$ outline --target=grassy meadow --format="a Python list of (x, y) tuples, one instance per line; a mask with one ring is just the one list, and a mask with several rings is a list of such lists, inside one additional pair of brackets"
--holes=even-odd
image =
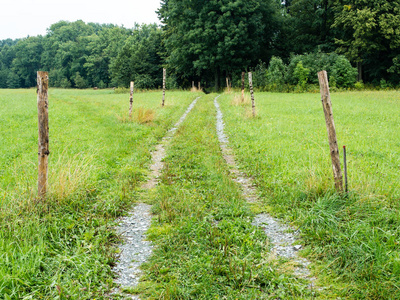
[[(240, 169), (253, 178), (261, 200), (257, 205), (246, 203), (237, 184), (232, 180), (219, 148), (215, 130), (214, 94), (208, 95), (189, 92), (166, 92), (166, 107), (161, 108), (161, 92), (134, 93), (134, 120), (128, 118), (129, 94), (116, 94), (110, 90), (71, 90), (51, 89), (49, 95), (50, 143), (48, 199), (44, 202), (37, 202), (37, 111), (35, 89), (0, 91), (0, 299), (108, 299), (113, 285), (111, 267), (115, 262), (115, 244), (119, 242), (113, 228), (116, 218), (126, 213), (139, 198), (153, 205), (154, 219), (148, 235), (155, 245), (154, 254), (143, 267), (144, 273), (140, 287), (126, 292), (140, 292), (142, 299), (306, 299), (400, 299), (400, 132), (400, 95), (395, 91), (333, 93), (331, 96), (339, 146), (347, 145), (349, 192), (346, 196), (338, 195), (334, 190), (326, 128), (319, 94), (290, 94), (256, 93), (257, 117), (252, 118), (248, 94), (244, 104), (240, 103), (239, 93), (225, 93), (218, 98), (224, 117), (225, 129)], [(300, 228), (305, 247), (301, 253), (313, 261), (312, 270), (322, 290), (309, 290), (307, 282), (292, 275), (285, 261), (276, 261), (269, 254), (270, 245), (263, 231), (249, 224), (255, 213), (266, 211)], [(149, 172), (150, 152), (183, 113), (191, 102), (199, 95), (203, 95), (170, 142), (160, 183), (155, 190), (143, 193), (140, 187)]]
[(166, 107), (161, 108), (161, 92), (134, 93), (134, 111), (133, 122), (128, 119), (129, 94), (115, 94), (109, 90), (65, 90), (49, 89), (50, 152), (49, 161), (49, 189), (47, 202), (37, 204), (37, 115), (36, 94), (34, 89), (22, 90), (0, 90), (0, 299), (85, 299), (102, 298), (112, 287), (111, 266), (116, 259), (111, 247), (117, 240), (112, 227), (114, 220), (127, 211), (137, 197), (137, 188), (147, 175), (151, 157), (150, 152), (168, 130), (180, 117), (197, 94), (186, 92), (171, 92), (166, 95)]
[(343, 158), (342, 145), (346, 145), (348, 162), (349, 192), (348, 197), (340, 197), (335, 192), (325, 122), (319, 94), (284, 94), (256, 93), (257, 118), (251, 118), (249, 103), (240, 105), (239, 94), (226, 94), (220, 97), (227, 132), (241, 168), (255, 180), (262, 202), (258, 210), (267, 211), (300, 227), (306, 247), (304, 253), (316, 262), (316, 273), (320, 279), (320, 284), (333, 289), (333, 294), (344, 298), (357, 299), (400, 299), (400, 293), (400, 125), (400, 97), (397, 91), (354, 92), (333, 93), (331, 97), (339, 147)]

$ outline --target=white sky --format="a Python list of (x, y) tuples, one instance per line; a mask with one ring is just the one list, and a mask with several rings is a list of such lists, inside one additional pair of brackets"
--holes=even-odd
[(10, 38), (15, 39), (30, 36), (45, 35), (47, 29), (50, 25), (62, 20), (70, 21), (72, 22), (81, 19), (86, 23), (93, 22), (102, 24), (105, 23), (110, 23), (128, 28), (132, 28), (135, 22), (140, 24), (145, 23), (159, 23), (157, 16), (155, 12), (160, 6), (160, 0), (67, 0), (0, 0), (0, 40)]

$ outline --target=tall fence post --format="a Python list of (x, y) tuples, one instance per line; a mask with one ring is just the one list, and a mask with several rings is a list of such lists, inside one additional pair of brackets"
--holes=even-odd
[(134, 83), (132, 80), (130, 83), (130, 99), (129, 114), (129, 118), (132, 118), (132, 114), (133, 100)]
[(245, 72), (242, 72), (242, 77), (241, 94), (242, 92), (241, 99), (242, 104), (244, 101), (244, 96), (245, 80)]
[(162, 106), (164, 106), (165, 100), (165, 94), (166, 78), (166, 70), (167, 69), (163, 68), (163, 93), (162, 102)]
[(254, 118), (256, 114), (255, 109), (255, 102), (253, 89), (252, 76), (252, 72), (249, 72), (248, 74), (249, 82), (249, 86), (251, 95), (252, 107), (252, 114)]
[(48, 85), (49, 81), (48, 72), (37, 71), (37, 94), (38, 116), (38, 195), (41, 199), (45, 198), (47, 190), (48, 165), (49, 145), (49, 133), (48, 110)]
[(335, 187), (338, 192), (343, 192), (343, 181), (340, 163), (339, 151), (337, 141), (335, 126), (333, 116), (332, 105), (330, 97), (328, 77), (326, 71), (318, 72), (318, 77), (320, 86), (320, 90), (325, 118), (328, 135), (332, 165), (335, 184)]

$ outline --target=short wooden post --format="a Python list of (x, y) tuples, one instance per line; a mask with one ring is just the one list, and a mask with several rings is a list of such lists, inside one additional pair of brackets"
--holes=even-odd
[(243, 104), (244, 100), (244, 96), (245, 80), (245, 72), (242, 72), (242, 81), (241, 90), (242, 94), (241, 101)]
[(133, 100), (134, 83), (132, 80), (130, 83), (130, 99), (129, 114), (129, 118), (132, 118), (132, 114)]
[(49, 133), (48, 110), (48, 85), (49, 81), (48, 72), (37, 71), (37, 94), (38, 116), (38, 195), (41, 199), (45, 198), (47, 190), (48, 165), (49, 145)]
[(200, 92), (201, 89), (201, 85), (199, 81), (198, 83), (198, 89)]
[(249, 84), (250, 91), (251, 95), (252, 107), (252, 114), (254, 118), (256, 114), (255, 109), (255, 102), (253, 89), (252, 76), (252, 72), (248, 72)]
[(226, 77), (226, 84), (228, 92), (230, 92), (229, 79), (230, 78)]
[(166, 78), (166, 70), (167, 69), (163, 68), (163, 93), (162, 102), (162, 106), (164, 106), (165, 100), (165, 94)]
[(337, 141), (335, 126), (333, 116), (332, 105), (330, 97), (329, 86), (328, 79), (326, 71), (318, 72), (318, 77), (320, 86), (320, 90), (322, 101), (323, 108), (326, 122), (326, 126), (328, 134), (330, 150), (334, 179), (335, 183), (335, 187), (338, 192), (343, 192), (343, 181), (340, 163), (339, 151)]
[(195, 86), (195, 82), (193, 80), (192, 82), (192, 90), (194, 90)]

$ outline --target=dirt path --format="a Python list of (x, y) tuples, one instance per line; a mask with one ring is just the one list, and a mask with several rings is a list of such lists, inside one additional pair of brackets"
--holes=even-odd
[[(310, 262), (306, 259), (299, 257), (297, 252), (303, 247), (297, 241), (299, 232), (266, 213), (263, 213), (256, 216), (251, 224), (262, 227), (267, 236), (269, 237), (273, 245), (272, 250), (274, 255), (291, 260), (295, 264), (294, 274), (299, 277), (306, 279), (310, 281), (310, 287), (313, 288), (315, 278), (311, 276), (309, 269)], [(223, 115), (218, 102), (219, 96), (214, 99), (214, 103), (217, 113), (216, 128), (221, 150), (226, 163), (230, 166), (230, 171), (234, 179), (241, 187), (245, 199), (249, 202), (256, 202), (258, 199), (257, 192), (252, 183), (252, 180), (242, 172), (239, 171), (232, 151), (229, 145), (229, 140), (224, 131)]]
[[(145, 234), (151, 224), (151, 206), (143, 203), (138, 203), (128, 216), (121, 218), (117, 231), (122, 237), (125, 243), (119, 246), (120, 253), (118, 261), (113, 270), (118, 276), (114, 281), (122, 288), (132, 288), (137, 286), (141, 275), (140, 266), (146, 261), (152, 252), (152, 247), (151, 243), (145, 240)], [(167, 132), (166, 136), (162, 139), (161, 143), (156, 146), (156, 150), (152, 152), (152, 163), (150, 167), (151, 172), (148, 181), (142, 187), (145, 191), (156, 187), (159, 177), (164, 166), (163, 159), (166, 153), (166, 148), (170, 139), (174, 136), (175, 132), (195, 105), (200, 96), (192, 102), (177, 123)], [(140, 299), (137, 295), (128, 295), (129, 299)], [(114, 293), (121, 293), (121, 289), (117, 289)]]

